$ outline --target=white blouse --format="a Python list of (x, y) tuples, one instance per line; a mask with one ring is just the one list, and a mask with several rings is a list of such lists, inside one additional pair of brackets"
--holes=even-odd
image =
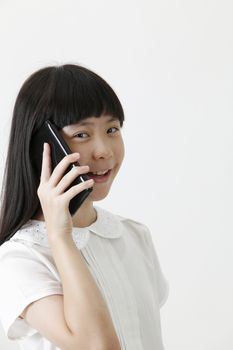
[[(160, 316), (160, 308), (166, 301), (168, 294), (168, 283), (162, 272), (149, 230), (144, 224), (135, 221), (109, 212), (99, 207), (95, 206), (97, 213), (97, 220), (90, 226), (83, 228), (74, 227), (72, 234), (74, 242), (82, 254), (108, 306), (113, 323), (121, 345), (121, 350), (163, 350)], [(49, 245), (45, 222), (36, 220), (29, 220), (12, 238), (0, 247), (0, 319), (8, 339), (17, 340), (22, 350), (60, 350), (56, 346), (29, 325), (24, 319), (20, 319), (19, 316), (27, 305), (43, 297), (54, 294), (63, 294), (61, 280), (52, 255)]]

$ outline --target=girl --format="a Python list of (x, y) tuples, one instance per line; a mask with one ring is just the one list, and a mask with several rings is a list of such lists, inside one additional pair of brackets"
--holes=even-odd
[[(61, 66), (54, 66), (41, 69), (30, 76), (23, 85), (18, 95), (14, 109), (3, 185), (0, 221), (0, 276), (1, 283), (0, 294), (0, 319), (7, 336), (19, 342), (21, 349), (28, 350), (76, 350), (80, 349), (111, 350), (163, 350), (159, 309), (167, 299), (168, 285), (161, 270), (150, 232), (146, 226), (141, 223), (112, 213), (92, 204), (106, 197), (124, 159), (124, 147), (121, 132), (124, 120), (124, 114), (120, 101), (111, 87), (97, 74), (82, 66), (68, 64)], [(36, 174), (32, 161), (32, 147), (30, 147), (34, 135), (46, 120), (51, 120), (57, 127), (73, 153), (67, 156), (52, 171), (50, 144), (44, 143), (40, 179)], [(90, 187), (94, 188), (76, 213), (71, 217), (68, 207), (70, 200), (79, 193)], [(81, 174), (88, 174), (91, 179), (67, 189), (76, 177)], [(81, 165), (64, 174), (69, 165), (78, 160)]]

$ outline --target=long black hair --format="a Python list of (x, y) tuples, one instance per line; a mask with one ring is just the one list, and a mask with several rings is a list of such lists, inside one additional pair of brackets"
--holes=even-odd
[(37, 193), (37, 189), (39, 185), (39, 180), (33, 168), (30, 153), (30, 145), (33, 135), (46, 120), (50, 119), (58, 128), (62, 128), (67, 125), (76, 123), (83, 119), (94, 116), (98, 118), (102, 115), (110, 115), (119, 119), (122, 128), (124, 117), (124, 112), (121, 104), (116, 94), (106, 81), (97, 74), (83, 66), (71, 64), (65, 64), (65, 65), (45, 67), (33, 73), (24, 83), (17, 96), (13, 112), (9, 141), (1, 194), (0, 223), (0, 245), (11, 238), (19, 228), (27, 222), (41, 207)]

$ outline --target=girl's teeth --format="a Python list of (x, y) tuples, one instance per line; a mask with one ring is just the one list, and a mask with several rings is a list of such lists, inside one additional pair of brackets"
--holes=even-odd
[(93, 172), (94, 175), (102, 175), (108, 172), (108, 170), (103, 171)]

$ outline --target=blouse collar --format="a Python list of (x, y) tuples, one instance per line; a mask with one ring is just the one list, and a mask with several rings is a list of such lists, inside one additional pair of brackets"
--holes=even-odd
[[(72, 231), (72, 235), (74, 240), (79, 249), (84, 248), (87, 243), (89, 239), (90, 233), (106, 239), (114, 239), (119, 238), (122, 234), (122, 228), (120, 227), (121, 217), (113, 214), (106, 210), (102, 208), (95, 206), (97, 214), (97, 218), (95, 222), (90, 225), (86, 227), (73, 227)], [(22, 239), (45, 246), (49, 246), (47, 233), (45, 221), (30, 219), (27, 223), (22, 226), (10, 240)]]

